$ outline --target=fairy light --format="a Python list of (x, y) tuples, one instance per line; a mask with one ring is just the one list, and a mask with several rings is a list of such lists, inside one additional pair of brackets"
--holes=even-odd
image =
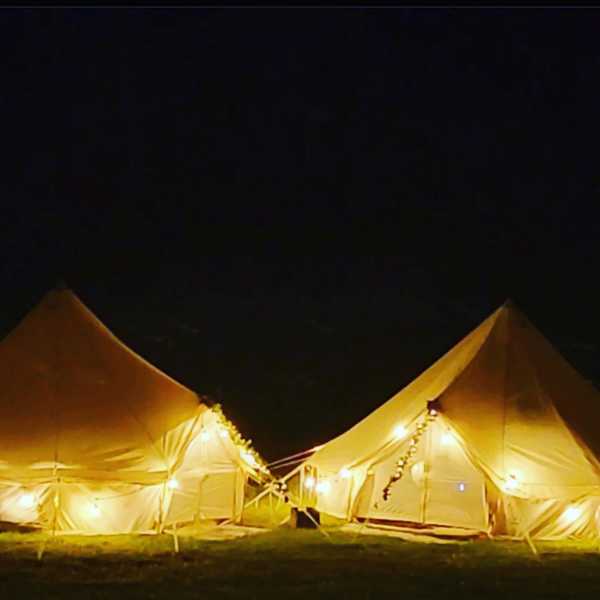
[(317, 493), (324, 495), (328, 494), (331, 488), (331, 486), (330, 482), (326, 480), (322, 480), (317, 483), (316, 488)]
[(394, 430), (393, 434), (396, 440), (400, 440), (406, 437), (407, 433), (407, 429), (402, 425), (398, 425)]
[(439, 401), (432, 401), (427, 403), (427, 413), (417, 425), (410, 439), (406, 452), (398, 459), (394, 473), (391, 475), (387, 484), (382, 491), (383, 500), (387, 501), (391, 494), (391, 486), (402, 478), (411, 461), (417, 452), (419, 443), (422, 436), (425, 432), (431, 422), (435, 421), (439, 413)]
[(444, 446), (448, 446), (453, 444), (455, 439), (453, 434), (449, 431), (447, 431), (442, 434), (441, 439), (441, 444)]
[(179, 488), (179, 484), (178, 480), (174, 477), (171, 477), (167, 482), (167, 486), (170, 490), (174, 490)]
[(465, 492), (466, 488), (466, 484), (463, 482), (459, 482), (457, 486), (457, 490), (462, 493), (463, 492)]
[(200, 437), (201, 441), (205, 442), (209, 440), (211, 436), (210, 437), (210, 433), (208, 430), (204, 429), (200, 434)]
[(572, 523), (579, 519), (583, 513), (582, 509), (576, 506), (571, 505), (563, 513), (563, 517), (568, 523)]
[(349, 479), (351, 476), (351, 470), (345, 467), (340, 470), (339, 474), (342, 479)]
[(101, 516), (101, 511), (97, 504), (94, 502), (89, 505), (88, 510), (89, 516), (93, 518), (97, 518)]
[(514, 474), (510, 474), (506, 481), (504, 482), (503, 486), (503, 490), (508, 492), (513, 491), (517, 489), (519, 485), (519, 483), (515, 475)]
[(36, 504), (36, 500), (34, 495), (30, 493), (24, 493), (19, 497), (18, 504), (21, 508), (25, 509), (29, 509), (33, 508)]
[(242, 459), (253, 468), (257, 468), (258, 467), (258, 463), (252, 453), (247, 451), (242, 451), (241, 454)]
[(241, 459), (254, 470), (256, 475), (260, 473), (272, 480), (273, 478), (262, 458), (252, 447), (251, 440), (245, 440), (239, 432), (233, 423), (226, 418), (219, 404), (217, 404), (210, 407), (216, 418), (218, 435), (223, 439), (228, 439), (239, 449)]
[(304, 482), (304, 486), (308, 489), (312, 489), (315, 485), (315, 479), (313, 476), (308, 476), (305, 480)]

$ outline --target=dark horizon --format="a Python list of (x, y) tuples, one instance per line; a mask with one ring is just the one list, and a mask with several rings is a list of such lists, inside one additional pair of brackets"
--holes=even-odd
[(195, 391), (221, 400), (225, 411), (268, 460), (310, 447), (344, 431), (404, 386), (510, 297), (585, 378), (600, 382), (598, 254), (600, 181), (597, 166), (600, 46), (591, 9), (64, 9), (6, 9), (0, 13), (3, 52), (3, 217), (1, 224), (3, 295), (0, 331), (4, 336), (57, 280), (63, 279), (118, 337), (154, 364)]

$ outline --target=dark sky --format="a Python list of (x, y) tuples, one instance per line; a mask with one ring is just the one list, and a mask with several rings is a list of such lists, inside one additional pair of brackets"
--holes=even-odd
[(0, 11), (0, 103), (2, 164), (0, 237), (2, 286), (0, 329), (6, 333), (58, 279), (64, 279), (119, 337), (167, 372), (199, 392), (221, 397), (226, 412), (270, 459), (325, 441), (380, 405), (510, 296), (586, 377), (600, 382), (600, 287), (598, 283), (600, 91), (600, 12), (596, 9), (197, 9), (7, 9)]

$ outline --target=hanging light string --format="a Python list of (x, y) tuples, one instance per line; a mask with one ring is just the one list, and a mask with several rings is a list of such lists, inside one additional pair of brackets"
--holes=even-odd
[(266, 463), (258, 453), (252, 446), (252, 440), (248, 440), (244, 439), (236, 427), (224, 414), (220, 404), (213, 404), (210, 408), (217, 418), (217, 423), (228, 432), (230, 439), (235, 446), (239, 448), (241, 454), (245, 462), (255, 471), (256, 475), (260, 478), (260, 474), (270, 480), (274, 479)]
[(401, 479), (410, 462), (414, 457), (418, 449), (419, 442), (430, 424), (435, 420), (439, 414), (440, 406), (438, 399), (427, 403), (427, 409), (424, 416), (417, 424), (414, 432), (409, 439), (408, 450), (397, 460), (395, 471), (391, 476), (387, 484), (382, 491), (383, 500), (387, 501), (391, 494), (391, 489), (392, 485)]

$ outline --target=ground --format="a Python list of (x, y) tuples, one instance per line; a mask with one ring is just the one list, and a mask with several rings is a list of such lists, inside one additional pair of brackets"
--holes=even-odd
[[(39, 534), (0, 533), (0, 596), (6, 598), (143, 598), (171, 599), (196, 598), (346, 598), (374, 599), (398, 597), (414, 600), (421, 598), (476, 597), (492, 600), (496, 598), (600, 598), (600, 552), (597, 544), (538, 544), (541, 554), (537, 559), (524, 543), (479, 541), (447, 545), (431, 545), (412, 543), (392, 538), (356, 535), (329, 529), (329, 539), (317, 531), (280, 529), (239, 540), (208, 542), (192, 536), (180, 537), (180, 553), (175, 555), (171, 536), (66, 537), (50, 539)], [(41, 562), (37, 558), (38, 548), (46, 538), (47, 542)]]

